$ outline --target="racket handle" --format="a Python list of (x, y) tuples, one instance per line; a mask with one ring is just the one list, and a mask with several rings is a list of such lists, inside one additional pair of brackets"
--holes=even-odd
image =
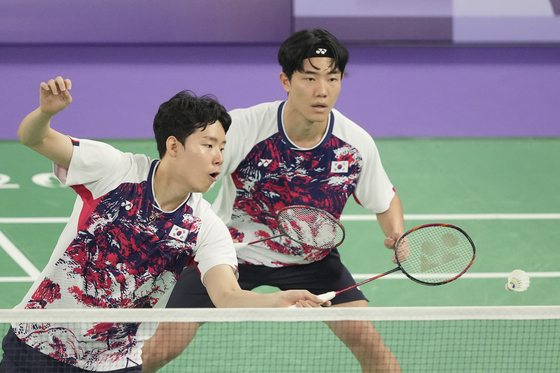
[(336, 292), (333, 291), (318, 295), (319, 298), (325, 302), (330, 300), (334, 298), (336, 296)]
[[(336, 292), (332, 291), (330, 292), (329, 292), (318, 295), (316, 296), (319, 298), (324, 302), (328, 301), (332, 299), (336, 296)], [(296, 308), (296, 305), (291, 305), (293, 306), (289, 306), (288, 308)]]
[(234, 243), (234, 247), (236, 251), (238, 251), (245, 248), (250, 244), (246, 243), (240, 242), (242, 243)]

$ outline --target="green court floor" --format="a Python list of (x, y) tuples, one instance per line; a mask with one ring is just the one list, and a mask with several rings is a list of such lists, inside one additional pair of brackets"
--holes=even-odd
[[(560, 305), (560, 296), (547, 290), (560, 286), (560, 277), (554, 274), (560, 270), (560, 194), (557, 189), (560, 181), (560, 138), (516, 138), (420, 139), (404, 138), (400, 139), (380, 139), (376, 141), (386, 170), (403, 202), (407, 229), (430, 222), (446, 222), (460, 226), (471, 235), (477, 247), (477, 259), (468, 274), (481, 276), (461, 279), (445, 286), (427, 287), (402, 279), (379, 279), (362, 287), (373, 306), (520, 305)], [(0, 232), (40, 271), (46, 263), (63, 227), (64, 222), (25, 222), (20, 218), (64, 218), (69, 216), (76, 195), (71, 188), (61, 188), (49, 174), (52, 167), (49, 161), (36, 154), (16, 141), (0, 141)], [(380, 273), (392, 268), (389, 251), (383, 247), (383, 235), (372, 215), (352, 200), (346, 208), (342, 219), (347, 231), (347, 238), (340, 249), (344, 261), (354, 275)], [(23, 269), (14, 262), (5, 250), (0, 250), (0, 308), (10, 308), (17, 304), (31, 284), (30, 280), (18, 281), (11, 277), (28, 277)], [(496, 277), (519, 268), (543, 277), (532, 277), (530, 289), (523, 293), (506, 292), (504, 288), (505, 277)], [(156, 158), (155, 143), (150, 140), (110, 140), (111, 144), (124, 151), (141, 152)], [(216, 188), (206, 194), (207, 199), (214, 200)]]
[[(403, 202), (407, 229), (430, 222), (445, 222), (460, 226), (470, 234), (477, 247), (477, 258), (469, 272), (462, 278), (447, 285), (435, 287), (423, 286), (402, 278), (383, 278), (361, 286), (372, 307), (560, 305), (560, 267), (560, 144), (560, 138), (544, 138), (418, 139), (377, 139), (384, 166)], [(20, 301), (31, 285), (31, 278), (44, 267), (71, 210), (76, 195), (71, 188), (62, 188), (50, 174), (51, 163), (15, 141), (0, 141), (0, 295), (0, 308), (12, 308)], [(529, 326), (530, 331), (515, 335), (519, 325), (482, 323), (475, 329), (468, 323), (429, 323), (422, 332), (414, 333), (422, 322), (382, 322), (375, 324), (382, 335), (390, 334), (390, 328), (405, 328), (385, 340), (407, 372), (486, 372), (490, 371), (527, 372), (531, 371), (554, 372), (559, 368), (557, 355), (559, 323), (544, 320)], [(302, 351), (299, 345), (290, 346), (299, 324), (295, 328), (255, 333), (249, 340), (243, 339), (253, 326), (239, 325), (240, 330), (213, 337), (213, 330), (221, 325), (206, 325), (181, 357), (168, 366), (165, 371), (184, 371), (186, 365), (198, 372), (262, 372), (264, 360), (271, 365), (266, 371), (323, 372), (360, 371), (349, 350), (320, 322), (317, 330), (303, 332), (304, 341), (313, 336), (307, 343), (332, 357), (329, 361), (312, 359), (313, 353), (297, 358)], [(361, 279), (393, 268), (389, 251), (383, 247), (383, 236), (372, 214), (351, 200), (341, 219), (347, 230), (347, 238), (340, 249), (343, 260), (356, 278)], [(507, 292), (504, 287), (508, 273), (515, 269), (523, 269), (532, 275), (530, 289), (521, 293)], [(155, 143), (150, 140), (110, 140), (111, 144), (124, 151), (144, 153), (156, 158)], [(430, 332), (449, 327), (450, 340), (440, 341)], [(477, 351), (463, 350), (466, 332), (471, 333), (469, 346)], [(272, 355), (277, 346), (288, 346), (293, 350)], [(269, 361), (271, 356), (291, 356), (289, 360)], [(216, 197), (216, 187), (205, 195), (210, 202)], [(219, 351), (219, 356), (200, 357), (209, 350)], [(249, 362), (234, 366), (230, 363), (234, 358)], [(26, 260), (13, 260), (14, 252), (18, 253)], [(274, 288), (262, 287), (257, 291), (270, 292)], [(519, 335), (530, 342), (519, 341)], [(542, 339), (545, 331), (550, 339)], [(273, 332), (275, 339), (267, 338)]]

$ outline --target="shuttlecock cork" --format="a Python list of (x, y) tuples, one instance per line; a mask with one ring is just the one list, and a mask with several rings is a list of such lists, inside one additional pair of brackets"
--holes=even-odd
[(524, 291), (529, 287), (530, 283), (530, 278), (525, 271), (517, 269), (512, 272), (511, 273), (508, 278), (508, 282), (506, 284), (506, 289), (509, 291), (513, 291), (520, 292)]

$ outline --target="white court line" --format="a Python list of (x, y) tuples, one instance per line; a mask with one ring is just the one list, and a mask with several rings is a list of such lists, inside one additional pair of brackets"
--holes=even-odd
[(3, 282), (17, 282), (15, 283), (24, 282), (34, 282), (35, 280), (34, 278), (30, 277), (0, 277), (0, 283)]
[[(460, 277), (463, 279), (492, 279), (496, 278), (503, 279), (507, 279), (510, 273), (508, 272), (488, 272), (482, 273), (467, 273)], [(532, 278), (560, 278), (560, 272), (526, 272)], [(33, 282), (35, 278), (29, 277), (0, 277), (0, 282)], [(403, 279), (409, 279), (403, 274), (390, 274), (380, 278), (378, 280)], [(352, 274), (353, 278), (356, 280), (363, 280), (371, 278), (379, 274)]]
[[(508, 272), (487, 272), (485, 273), (467, 273), (460, 277), (463, 279), (492, 279), (494, 278), (507, 279), (510, 273)], [(526, 272), (532, 278), (560, 278), (560, 272)], [(0, 277), (0, 282), (33, 282), (35, 278), (29, 277)], [(403, 274), (390, 274), (380, 278), (378, 280), (403, 279), (409, 279)], [(379, 274), (352, 274), (353, 278), (356, 280), (363, 280), (371, 278)]]
[[(404, 220), (421, 220), (432, 221), (439, 220), (443, 221), (450, 220), (560, 220), (560, 213), (521, 213), (517, 214), (501, 213), (489, 213), (487, 214), (404, 214)], [(69, 217), (39, 217), (17, 218), (0, 218), (0, 223), (14, 223), (18, 224), (33, 223), (68, 223)], [(363, 214), (364, 215), (356, 214), (342, 214), (340, 221), (364, 221), (377, 220), (375, 215)]]
[(0, 223), (13, 223), (17, 224), (34, 223), (67, 223), (69, 219), (68, 217), (27, 217), (25, 218), (0, 218)]
[(17, 248), (0, 230), (0, 245), (13, 260), (28, 274), (30, 278), (34, 279), (39, 276), (40, 272)]
[[(482, 272), (476, 273), (466, 273), (460, 277), (463, 279), (485, 279), (500, 278), (507, 279), (510, 273), (511, 272)], [(560, 272), (527, 272), (528, 276), (532, 278), (556, 278), (560, 277)], [(380, 274), (352, 274), (353, 278), (356, 280), (363, 280), (371, 278)], [(382, 277), (379, 279), (408, 279), (405, 275), (401, 273), (402, 274), (390, 274)], [(455, 275), (451, 275), (448, 277), (452, 277)], [(418, 278), (422, 278), (419, 275)]]
[[(439, 220), (443, 221), (452, 220), (556, 220), (560, 219), (560, 213), (510, 214), (491, 213), (487, 214), (404, 214), (404, 220), (423, 220), (432, 221)], [(342, 215), (340, 221), (362, 221), (377, 220), (375, 215)]]
[[(442, 221), (451, 220), (555, 220), (560, 219), (560, 214), (555, 213), (527, 214), (508, 214), (493, 213), (489, 214), (404, 214), (405, 220), (420, 220), (433, 221), (438, 220)], [(36, 218), (0, 218), (0, 223), (14, 223), (18, 224), (33, 223), (67, 223), (70, 218), (60, 217), (38, 217)], [(485, 273), (465, 273), (462, 278), (480, 279), (485, 278), (507, 278), (510, 273), (490, 272)], [(341, 215), (341, 221), (367, 221), (376, 220), (376, 215)], [(27, 277), (0, 277), (0, 282), (27, 282), (32, 281), (39, 273), (33, 265), (33, 269), (37, 272)], [(560, 277), (560, 272), (529, 272), (529, 277)], [(404, 274), (392, 274), (382, 277), (382, 279), (408, 279)], [(367, 279), (375, 276), (375, 274), (354, 274), (354, 278), (358, 280), (363, 279)], [(3, 234), (1, 236), (27, 261), (27, 260)], [(0, 242), (1, 245), (7, 250), (5, 244)]]

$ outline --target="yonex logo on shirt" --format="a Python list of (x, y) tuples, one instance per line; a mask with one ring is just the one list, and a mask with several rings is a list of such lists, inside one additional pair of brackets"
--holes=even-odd
[(331, 163), (331, 173), (347, 173), (348, 171), (348, 161), (335, 161)]
[(259, 160), (258, 164), (259, 168), (261, 166), (267, 167), (272, 161), (272, 159), (262, 159), (260, 160)]

